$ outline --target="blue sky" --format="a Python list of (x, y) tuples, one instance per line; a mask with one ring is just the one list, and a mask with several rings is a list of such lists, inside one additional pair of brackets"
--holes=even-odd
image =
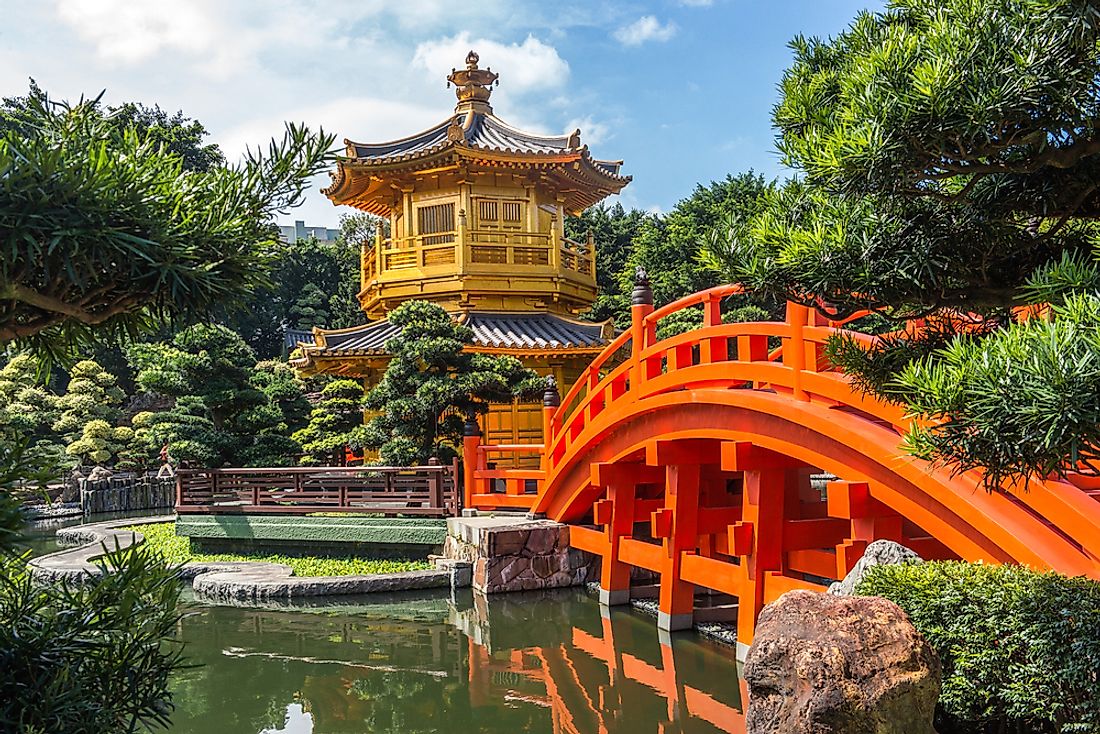
[[(881, 7), (875, 0), (683, 0), (597, 3), (556, 0), (533, 2), (423, 0), (0, 0), (0, 95), (22, 94), (31, 76), (54, 96), (70, 98), (105, 90), (108, 102), (135, 100), (183, 112), (202, 121), (231, 157), (279, 133), (284, 120), (303, 121), (360, 142), (377, 142), (414, 133), (445, 118), (455, 101), (443, 78), (473, 47), (501, 78), (492, 100), (496, 113), (514, 125), (538, 132), (559, 133), (581, 127), (582, 139), (599, 158), (625, 159), (624, 172), (635, 177), (622, 196), (623, 205), (666, 212), (698, 184), (751, 168), (771, 177), (784, 175), (774, 149), (770, 118), (778, 81), (791, 56), (786, 43), (797, 34), (827, 36), (842, 30), (860, 9)], [(335, 226), (341, 213), (313, 188), (305, 205), (280, 219)]]

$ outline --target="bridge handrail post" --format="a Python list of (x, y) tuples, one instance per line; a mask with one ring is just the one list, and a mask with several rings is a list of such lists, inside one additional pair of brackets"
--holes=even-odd
[(654, 331), (653, 326), (647, 323), (647, 317), (654, 311), (653, 292), (646, 271), (640, 265), (636, 270), (634, 287), (631, 298), (631, 382), (635, 389), (642, 380), (644, 375), (641, 364), (641, 355), (651, 343), (651, 336), (648, 332)]
[(543, 472), (548, 471), (550, 451), (555, 442), (557, 426), (555, 416), (561, 404), (561, 399), (556, 380), (552, 374), (546, 378), (546, 384), (543, 397), (543, 409), (542, 413), (543, 423), (544, 448), (540, 457), (540, 467)]
[(805, 368), (806, 354), (805, 329), (809, 314), (809, 308), (803, 305), (788, 301), (786, 309), (786, 316), (790, 329), (790, 336), (782, 354), (783, 363), (792, 369), (792, 392), (795, 400), (808, 401), (808, 396), (802, 385), (802, 372)]
[(467, 416), (464, 426), (463, 449), (463, 491), (464, 507), (469, 508), (473, 507), (473, 497), (479, 460), (479, 450), (482, 440), (482, 432), (477, 420), (477, 414), (471, 411)]

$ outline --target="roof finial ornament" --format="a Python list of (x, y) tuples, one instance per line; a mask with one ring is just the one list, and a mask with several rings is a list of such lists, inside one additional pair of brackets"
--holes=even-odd
[(497, 82), (499, 75), (487, 68), (482, 70), (478, 65), (479, 55), (472, 49), (466, 56), (466, 68), (461, 70), (453, 70), (447, 78), (448, 83), (455, 85), (458, 102), (456, 106), (456, 113), (472, 110), (485, 113), (492, 113), (491, 108), (488, 103), (491, 92), (491, 86)]

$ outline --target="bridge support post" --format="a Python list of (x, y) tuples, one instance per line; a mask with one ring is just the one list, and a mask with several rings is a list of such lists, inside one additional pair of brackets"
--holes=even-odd
[(665, 556), (661, 576), (659, 596), (658, 628), (667, 631), (689, 629), (693, 626), (695, 585), (681, 579), (681, 569), (683, 553), (696, 553), (700, 480), (700, 466), (696, 464), (674, 464), (666, 467), (665, 508), (654, 515), (670, 516), (671, 523), (663, 542)]
[(632, 536), (637, 511), (636, 506), (637, 486), (655, 480), (653, 468), (638, 464), (610, 464), (598, 463), (591, 466), (591, 481), (594, 486), (605, 488), (607, 497), (597, 502), (594, 508), (595, 522), (605, 527), (606, 542), (602, 555), (599, 603), (609, 606), (628, 604), (630, 600), (631, 566), (620, 560), (620, 550), (621, 540)]

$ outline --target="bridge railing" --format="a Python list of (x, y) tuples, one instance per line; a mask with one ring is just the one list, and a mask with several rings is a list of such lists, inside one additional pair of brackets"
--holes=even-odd
[[(876, 337), (842, 328), (843, 322), (827, 321), (811, 308), (789, 302), (784, 322), (722, 323), (721, 304), (727, 297), (744, 292), (740, 285), (725, 285), (701, 291), (654, 310), (647, 289), (635, 290), (631, 328), (622, 332), (597, 356), (560, 400), (555, 395), (544, 400), (544, 444), (503, 447), (482, 446), (479, 439), (466, 442), (467, 506), (533, 508), (554, 466), (560, 464), (574, 447), (589, 442), (588, 431), (608, 430), (617, 407), (670, 391), (696, 388), (759, 389), (788, 394), (796, 400), (821, 402), (839, 407), (902, 433), (910, 422), (900, 407), (861, 397), (825, 358), (825, 342), (839, 334), (868, 344)], [(658, 341), (656, 335), (660, 320), (687, 309), (702, 308), (702, 326)], [(541, 454), (539, 470), (507, 470), (493, 468), (490, 454), (503, 450)]]

